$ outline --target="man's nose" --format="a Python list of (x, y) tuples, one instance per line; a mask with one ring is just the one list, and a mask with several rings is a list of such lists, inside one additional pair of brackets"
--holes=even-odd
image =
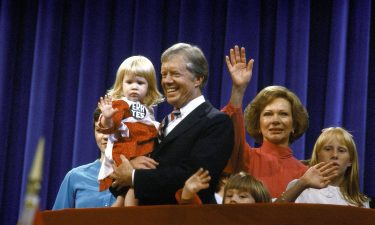
[(173, 80), (171, 75), (169, 74), (171, 73), (167, 73), (162, 79), (162, 82), (171, 82)]

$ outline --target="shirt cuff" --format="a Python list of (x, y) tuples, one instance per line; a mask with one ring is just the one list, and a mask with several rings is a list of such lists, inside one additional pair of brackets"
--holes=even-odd
[(132, 172), (132, 187), (134, 187), (134, 179), (135, 169), (133, 169)]

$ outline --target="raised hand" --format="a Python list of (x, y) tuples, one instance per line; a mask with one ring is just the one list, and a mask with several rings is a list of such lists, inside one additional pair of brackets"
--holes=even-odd
[(114, 109), (112, 106), (112, 100), (111, 96), (105, 95), (103, 99), (103, 97), (100, 97), (100, 99), (98, 103), (98, 106), (101, 111), (103, 116), (106, 118), (110, 119), (118, 110), (119, 109)]
[(195, 194), (201, 190), (209, 187), (209, 183), (211, 179), (211, 178), (208, 171), (201, 168), (197, 171), (197, 172), (190, 177), (185, 183), (182, 193), (181, 198), (183, 200), (188, 200), (193, 198), (194, 194)]
[(335, 162), (321, 162), (309, 168), (301, 178), (291, 187), (284, 192), (281, 196), (277, 198), (275, 202), (294, 202), (303, 191), (308, 188), (314, 188), (319, 189), (327, 187), (332, 181), (338, 177), (338, 164)]
[(338, 167), (337, 163), (333, 162), (322, 162), (317, 164), (312, 167), (310, 167), (300, 179), (306, 186), (307, 187), (321, 189), (319, 188), (324, 188), (328, 186), (328, 184), (332, 182), (338, 175)]
[(107, 128), (112, 127), (113, 123), (112, 118), (114, 114), (119, 110), (112, 107), (112, 100), (111, 96), (105, 95), (103, 99), (103, 97), (100, 97), (100, 99), (98, 103), (98, 106), (102, 113), (103, 117), (102, 117), (100, 122), (103, 126)]
[(252, 72), (254, 60), (251, 59), (246, 63), (246, 52), (244, 47), (239, 48), (236, 44), (235, 47), (230, 49), (230, 56), (226, 56), (226, 63), (232, 79), (233, 83), (232, 90), (231, 103), (237, 106), (241, 105), (242, 103), (243, 96), (248, 85), (252, 77)]
[(246, 88), (251, 79), (254, 60), (252, 59), (251, 58), (247, 64), (246, 59), (246, 52), (244, 47), (241, 47), (241, 49), (236, 45), (235, 47), (230, 49), (230, 57), (226, 56), (226, 63), (229, 71), (232, 78), (233, 83), (235, 86), (242, 87)]

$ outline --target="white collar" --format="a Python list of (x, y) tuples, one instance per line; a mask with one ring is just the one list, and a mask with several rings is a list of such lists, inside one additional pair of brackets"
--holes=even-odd
[(181, 108), (180, 109), (182, 117), (184, 117), (190, 113), (200, 105), (205, 102), (205, 99), (203, 95), (200, 95), (200, 96), (194, 99), (189, 102), (184, 106)]

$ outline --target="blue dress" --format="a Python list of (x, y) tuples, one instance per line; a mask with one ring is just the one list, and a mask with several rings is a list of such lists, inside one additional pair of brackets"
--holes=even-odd
[(116, 200), (109, 190), (99, 192), (99, 188), (98, 175), (101, 164), (99, 159), (91, 163), (87, 164), (74, 168), (67, 173), (61, 185), (54, 204), (53, 210), (68, 208), (85, 208), (106, 207), (110, 207)]

